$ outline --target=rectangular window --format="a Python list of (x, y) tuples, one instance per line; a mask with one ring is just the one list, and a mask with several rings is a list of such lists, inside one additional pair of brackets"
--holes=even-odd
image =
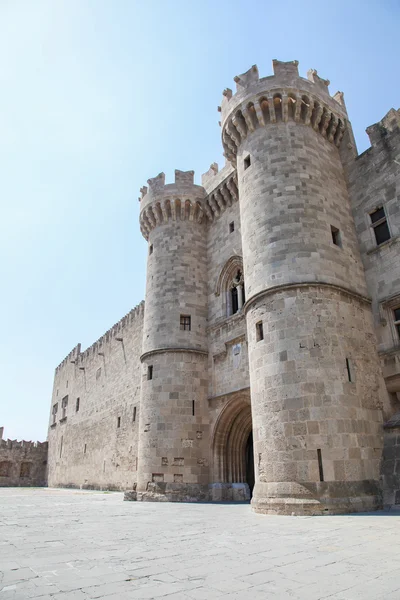
[(76, 400), (76, 412), (79, 412), (80, 404), (80, 400), (79, 396)]
[(135, 406), (133, 410), (133, 422), (137, 421), (136, 420), (137, 407)]
[(85, 442), (84, 447), (84, 454), (86, 454), (87, 449), (87, 445)]
[(195, 400), (192, 400), (192, 416), (195, 416)]
[(149, 254), (150, 256), (153, 252), (153, 247), (152, 243), (149, 247)]
[(342, 244), (340, 230), (337, 228), (333, 226), (331, 226), (331, 233), (333, 244), (339, 247), (342, 247)]
[(400, 341), (400, 307), (393, 309), (394, 319), (394, 323), (398, 338)]
[(234, 232), (235, 227), (234, 226), (234, 222), (231, 222), (229, 225), (229, 231), (230, 233)]
[(191, 329), (191, 316), (187, 315), (180, 315), (180, 328), (181, 330), (190, 331)]
[(373, 229), (375, 237), (376, 243), (378, 246), (387, 241), (391, 238), (391, 237), (386, 217), (385, 212), (383, 207), (381, 207), (370, 213), (371, 225)]
[(250, 167), (251, 163), (250, 155), (248, 155), (248, 156), (244, 158), (244, 170), (245, 170)]
[(120, 428), (121, 424), (121, 417), (118, 417), (117, 420), (117, 428)]
[(65, 396), (62, 400), (62, 414), (61, 418), (63, 419), (66, 417), (68, 402), (68, 396)]
[(147, 380), (152, 380), (153, 378), (153, 365), (149, 365), (148, 367), (147, 374)]
[(260, 322), (256, 323), (256, 341), (258, 342), (264, 339), (263, 328), (263, 324), (261, 320)]
[(53, 405), (52, 413), (53, 419), (53, 425), (56, 421), (56, 418), (58, 410), (58, 403), (57, 403)]

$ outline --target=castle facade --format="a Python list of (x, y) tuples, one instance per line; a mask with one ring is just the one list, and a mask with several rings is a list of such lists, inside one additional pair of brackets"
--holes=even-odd
[(388, 454), (384, 475), (381, 471), (384, 425), (400, 411), (400, 111), (391, 109), (382, 121), (366, 129), (372, 146), (358, 156), (342, 93), (330, 95), (327, 82), (311, 69), (306, 79), (299, 76), (297, 62), (272, 61), (274, 74), (260, 79), (257, 66), (235, 78), (236, 92), (226, 89), (220, 106), (222, 139), (227, 164), (220, 170), (214, 162), (196, 186), (193, 172), (175, 171), (175, 182), (168, 184), (162, 172), (140, 190), (140, 229), (148, 244), (146, 299), (84, 352), (78, 344), (56, 369), (49, 422), (48, 485), (127, 490), (126, 498), (144, 501), (250, 500), (257, 513), (322, 514), (376, 509), (382, 504), (382, 483), (391, 481), (389, 493), (396, 497), (397, 450), (400, 466), (400, 447)]

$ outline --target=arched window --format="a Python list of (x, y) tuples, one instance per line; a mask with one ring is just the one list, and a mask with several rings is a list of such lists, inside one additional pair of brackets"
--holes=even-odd
[(228, 304), (227, 316), (233, 315), (240, 311), (243, 305), (245, 300), (243, 275), (241, 269), (237, 269), (230, 283), (229, 296), (227, 304)]
[(222, 310), (221, 317), (228, 317), (241, 311), (245, 300), (245, 294), (242, 259), (240, 256), (232, 256), (226, 263), (221, 271), (217, 284), (215, 292), (215, 296), (220, 296), (222, 301), (221, 308)]

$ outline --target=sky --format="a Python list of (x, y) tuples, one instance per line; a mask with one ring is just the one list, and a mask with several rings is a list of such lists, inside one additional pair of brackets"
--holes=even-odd
[(163, 170), (169, 183), (173, 181), (174, 169), (195, 170), (196, 183), (214, 160), (223, 166), (218, 107), (224, 87), (236, 88), (232, 78), (257, 64), (261, 76), (272, 75), (271, 59), (298, 60), (300, 73), (305, 78), (308, 68), (316, 68), (320, 76), (331, 80), (330, 92), (343, 91), (360, 153), (370, 145), (364, 128), (380, 120), (391, 107), (400, 107), (400, 82), (398, 60), (400, 53), (400, 3), (396, 0), (275, 1), (259, 0), (0, 0), (0, 283), (1, 342), (0, 347), (0, 425), (5, 426), (4, 437), (42, 441), (46, 439), (54, 369), (79, 341), (85, 349), (144, 298), (147, 246), (138, 229), (139, 188)]

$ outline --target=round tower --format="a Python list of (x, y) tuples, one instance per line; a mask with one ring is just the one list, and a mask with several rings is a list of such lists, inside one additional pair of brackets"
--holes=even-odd
[(148, 255), (142, 357), (142, 376), (138, 462), (137, 500), (170, 500), (185, 501), (207, 499), (208, 467), (207, 368), (206, 322), (207, 314), (207, 277), (205, 215), (203, 211), (204, 188), (194, 184), (194, 172), (175, 171), (175, 184), (166, 185), (164, 172), (148, 181), (149, 186), (141, 189), (140, 228), (148, 244)]
[(237, 168), (246, 295), (245, 306), (248, 340), (256, 480), (252, 505), (257, 512), (291, 514), (316, 514), (375, 509), (379, 506), (379, 467), (381, 451), (381, 409), (383, 382), (375, 346), (371, 311), (339, 149), (342, 141), (352, 139), (342, 94), (329, 95), (328, 82), (318, 77), (317, 71), (309, 71), (307, 80), (298, 76), (297, 61), (285, 63), (273, 60), (274, 75), (260, 79), (256, 65), (235, 80), (238, 91), (225, 90), (221, 108), (222, 139), (226, 155)]

